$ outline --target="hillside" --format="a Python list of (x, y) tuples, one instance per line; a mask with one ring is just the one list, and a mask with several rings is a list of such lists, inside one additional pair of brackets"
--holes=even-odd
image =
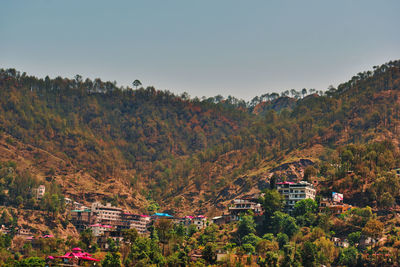
[[(349, 81), (329, 90), (323, 94), (297, 95), (292, 97), (272, 95), (256, 98), (250, 103), (231, 98), (190, 99), (187, 95), (178, 96), (166, 91), (159, 91), (152, 87), (136, 89), (118, 87), (115, 83), (84, 79), (78, 75), (73, 79), (59, 77), (40, 79), (9, 69), (0, 71), (0, 160), (4, 162), (13, 160), (21, 170), (28, 169), (38, 180), (59, 185), (62, 193), (79, 201), (90, 202), (99, 199), (112, 201), (129, 209), (145, 211), (152, 203), (157, 202), (163, 210), (181, 213), (202, 212), (210, 214), (217, 214), (236, 196), (259, 190), (268, 183), (276, 169), (283, 164), (296, 162), (301, 159), (313, 161), (316, 171), (314, 175), (330, 189), (342, 187), (336, 180), (346, 179), (333, 170), (327, 172), (321, 171), (322, 166), (340, 160), (341, 151), (349, 144), (365, 145), (377, 141), (390, 140), (393, 146), (387, 146), (392, 156), (398, 154), (400, 114), (400, 61), (394, 61), (356, 75)], [(382, 168), (368, 167), (371, 172), (362, 172), (370, 186), (374, 183), (375, 175), (399, 165), (398, 158), (394, 157), (394, 161)], [(306, 165), (298, 169), (292, 168), (293, 178), (302, 178)], [(346, 197), (351, 198), (353, 194), (363, 195), (368, 191), (365, 187), (362, 191), (346, 191)], [(360, 197), (363, 202), (371, 202), (369, 198)], [(284, 172), (277, 176), (284, 178), (288, 173)], [(355, 165), (352, 172), (361, 166)]]

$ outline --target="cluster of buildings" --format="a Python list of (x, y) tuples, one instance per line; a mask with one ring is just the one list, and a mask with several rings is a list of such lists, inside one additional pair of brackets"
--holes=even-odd
[(122, 230), (135, 228), (139, 234), (147, 234), (149, 226), (155, 221), (161, 218), (169, 219), (176, 223), (180, 223), (186, 226), (194, 225), (198, 229), (206, 228), (207, 223), (207, 219), (204, 215), (194, 216), (186, 216), (182, 218), (176, 218), (166, 213), (156, 213), (150, 216), (142, 214), (134, 214), (125, 212), (122, 208), (115, 207), (110, 204), (103, 205), (98, 202), (92, 203), (91, 208), (84, 207), (80, 209), (71, 210), (71, 221), (79, 231), (81, 231), (90, 228), (95, 237), (99, 237), (106, 235), (117, 238), (121, 236)]
[[(281, 182), (276, 184), (278, 192), (284, 197), (284, 211), (290, 214), (294, 209), (295, 204), (299, 201), (305, 199), (311, 199), (315, 200), (316, 195), (316, 191), (314, 184), (304, 181), (298, 182)], [(263, 214), (263, 209), (259, 199), (263, 195), (258, 195), (254, 196), (249, 196), (234, 200), (232, 206), (228, 208), (228, 214), (225, 214), (212, 218), (212, 222), (216, 224), (222, 224), (239, 220), (240, 214), (251, 210), (255, 215), (259, 215)], [(331, 198), (321, 198), (319, 209), (321, 212), (329, 209), (334, 214), (341, 214), (352, 208), (353, 206), (343, 203), (343, 194), (333, 192)]]
[[(112, 206), (110, 203), (104, 205), (98, 202), (93, 202), (89, 208), (68, 198), (65, 198), (66, 204), (73, 208), (71, 211), (71, 221), (79, 232), (89, 228), (95, 236), (99, 238), (106, 236), (116, 239), (121, 238), (122, 230), (135, 228), (139, 234), (147, 234), (149, 226), (155, 221), (161, 218), (171, 219), (175, 223), (179, 223), (187, 227), (193, 225), (199, 230), (206, 227), (208, 223), (206, 217), (202, 215), (194, 216), (186, 216), (177, 218), (165, 213), (156, 213), (150, 216), (142, 214), (134, 214), (125, 212), (122, 208)], [(277, 190), (284, 198), (285, 203), (284, 208), (285, 212), (290, 213), (292, 212), (296, 203), (301, 200), (306, 199), (315, 199), (316, 195), (316, 190), (313, 184), (303, 181), (297, 183), (291, 182), (283, 182), (277, 183)], [(234, 200), (232, 204), (228, 209), (228, 213), (212, 218), (211, 222), (219, 225), (239, 220), (241, 214), (250, 210), (256, 215), (263, 215), (263, 207), (259, 200), (263, 196), (262, 195), (249, 196)], [(331, 198), (321, 198), (319, 210), (322, 211), (328, 209), (334, 214), (340, 214), (352, 208), (353, 206), (343, 203), (343, 195), (338, 193), (333, 192)], [(45, 191), (45, 186), (41, 185), (37, 188), (35, 188), (33, 192), (37, 199), (43, 198)]]

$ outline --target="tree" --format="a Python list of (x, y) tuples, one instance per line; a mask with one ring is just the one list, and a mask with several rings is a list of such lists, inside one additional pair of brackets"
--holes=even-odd
[(366, 224), (362, 230), (362, 232), (365, 236), (370, 237), (374, 239), (376, 239), (380, 237), (384, 229), (384, 224), (378, 220), (376, 219), (370, 219)]
[(257, 253), (262, 256), (266, 256), (264, 255), (269, 251), (273, 251), (275, 252), (279, 250), (279, 244), (275, 241), (265, 240), (263, 239), (257, 243), (256, 248)]
[(317, 248), (315, 244), (309, 241), (306, 241), (303, 245), (303, 247), (301, 251), (301, 255), (302, 261), (303, 266), (315, 266), (317, 255)]
[(354, 266), (357, 264), (357, 260), (358, 252), (356, 248), (352, 247), (349, 247), (342, 250), (339, 256), (339, 264), (341, 265), (350, 266)]
[(163, 253), (164, 255), (165, 246), (168, 242), (171, 237), (171, 232), (173, 228), (173, 224), (172, 220), (164, 218), (162, 218), (157, 221), (155, 225), (155, 228), (157, 231), (158, 236), (160, 241), (163, 245)]
[(304, 199), (297, 202), (296, 203), (294, 206), (293, 215), (296, 216), (300, 216), (308, 214), (317, 212), (318, 206), (318, 205), (315, 200), (308, 198), (309, 199)]
[(251, 233), (247, 235), (242, 238), (242, 243), (245, 244), (250, 244), (255, 247), (262, 239), (254, 234), (255, 233)]
[(242, 216), (240, 221), (239, 224), (237, 232), (238, 237), (241, 241), (244, 236), (245, 236), (256, 232), (255, 228), (256, 226), (253, 216), (249, 215), (244, 215), (246, 216)]
[(359, 231), (351, 233), (348, 236), (348, 240), (351, 246), (355, 246), (358, 242), (359, 243), (361, 236), (361, 232)]
[(142, 85), (142, 82), (141, 84), (140, 80), (137, 79), (133, 81), (132, 85), (137, 89), (137, 87)]
[(337, 251), (335, 247), (333, 242), (328, 239), (324, 236), (319, 239), (315, 241), (316, 247), (317, 245), (318, 255), (318, 262), (322, 265), (327, 265), (333, 262), (337, 255)]
[(288, 245), (289, 240), (288, 236), (284, 233), (278, 233), (277, 236), (277, 241), (279, 245), (279, 248), (283, 248), (287, 243)]
[(393, 206), (395, 202), (395, 200), (393, 196), (388, 192), (384, 192), (382, 196), (381, 196), (379, 200), (379, 204), (381, 208), (389, 208)]
[(287, 214), (279, 211), (276, 211), (272, 217), (271, 220), (271, 226), (274, 232), (277, 233), (285, 233), (289, 238), (293, 236), (298, 230), (299, 229), (294, 218)]
[(304, 171), (303, 180), (310, 182), (310, 179), (317, 174), (317, 171), (313, 166), (309, 165), (311, 166), (307, 166)]
[(274, 213), (274, 212), (282, 210), (283, 206), (283, 197), (277, 190), (273, 189), (268, 190), (267, 188), (263, 200), (263, 204), (264, 212), (266, 219), (269, 220), (270, 218)]
[(44, 259), (39, 257), (32, 257), (24, 259), (19, 262), (18, 266), (25, 267), (44, 267), (46, 263)]
[(138, 237), (139, 236), (137, 230), (134, 228), (129, 229), (123, 230), (123, 234), (124, 240), (125, 242), (134, 243), (135, 241)]
[(86, 229), (80, 233), (80, 241), (87, 247), (85, 248), (90, 248), (92, 244), (94, 241), (94, 236), (92, 232), (91, 228), (88, 228)]
[(304, 99), (304, 97), (307, 93), (307, 89), (305, 88), (303, 88), (301, 92), (303, 97)]
[(103, 261), (102, 262), (102, 266), (105, 267), (117, 267), (121, 266), (121, 257), (120, 253), (116, 252), (117, 253), (112, 252), (114, 253), (107, 253)]
[(211, 264), (213, 264), (215, 262), (216, 258), (216, 245), (214, 243), (208, 242), (204, 248), (202, 252), (202, 256), (205, 260)]

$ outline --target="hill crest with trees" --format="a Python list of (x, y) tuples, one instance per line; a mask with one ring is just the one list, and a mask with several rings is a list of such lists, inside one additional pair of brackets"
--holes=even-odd
[(73, 79), (59, 77), (40, 79), (12, 69), (1, 69), (0, 74), (0, 145), (4, 152), (1, 157), (2, 162), (15, 161), (21, 169), (29, 169), (38, 180), (60, 185), (61, 192), (83, 202), (101, 198), (137, 210), (146, 210), (156, 202), (162, 209), (177, 212), (198, 212), (219, 213), (235, 194), (222, 194), (226, 191), (248, 193), (271, 178), (267, 175), (275, 166), (305, 158), (315, 162), (313, 174), (321, 183), (321, 193), (334, 189), (343, 190), (346, 197), (359, 196), (357, 204), (368, 204), (377, 208), (397, 204), (398, 193), (389, 190), (383, 199), (384, 184), (391, 179), (389, 171), (398, 166), (400, 107), (400, 61), (392, 61), (365, 72), (359, 73), (349, 81), (323, 92), (307, 89), (266, 94), (247, 102), (231, 97), (190, 98), (186, 93), (179, 96), (150, 87), (135, 89), (117, 86), (115, 82), (85, 79), (78, 75)]

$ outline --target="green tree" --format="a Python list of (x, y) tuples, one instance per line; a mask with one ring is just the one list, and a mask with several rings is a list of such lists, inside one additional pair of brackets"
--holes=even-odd
[(349, 247), (342, 250), (339, 256), (339, 263), (340, 265), (349, 266), (356, 266), (358, 253), (357, 249), (353, 247)]
[(244, 236), (257, 232), (256, 231), (255, 227), (256, 227), (253, 216), (249, 215), (245, 215), (243, 216), (242, 216), (240, 221), (239, 224), (237, 232), (238, 237), (241, 241)]
[(107, 253), (103, 261), (102, 262), (102, 266), (105, 267), (117, 267), (121, 266), (121, 256), (119, 252), (117, 252), (109, 253), (111, 252)]
[(202, 256), (207, 262), (211, 264), (215, 263), (216, 257), (216, 245), (214, 243), (208, 242), (210, 243), (207, 243), (202, 252)]
[(302, 261), (303, 266), (315, 266), (316, 264), (317, 252), (317, 248), (315, 244), (311, 242), (307, 241), (305, 242), (304, 243), (301, 251), (301, 255)]
[(143, 84), (139, 81), (141, 80), (137, 80), (137, 79), (133, 81), (132, 85), (137, 89), (137, 87), (142, 85)]
[(317, 175), (318, 171), (312, 166), (310, 165), (306, 167), (304, 171), (303, 180), (310, 182), (312, 181), (310, 180), (313, 176)]
[(284, 233), (278, 233), (277, 236), (277, 241), (279, 245), (279, 246), (281, 249), (286, 245), (288, 244), (289, 240), (288, 236)]
[(89, 249), (94, 241), (94, 236), (91, 229), (89, 228), (86, 229), (80, 233), (80, 240), (86, 247), (84, 248)]
[(309, 199), (304, 199), (297, 202), (296, 203), (294, 207), (293, 214), (295, 216), (300, 216), (305, 215), (311, 213), (316, 213), (318, 208), (318, 205), (315, 200), (308, 198)]
[(366, 224), (362, 230), (362, 234), (363, 234), (368, 237), (370, 237), (374, 239), (378, 239), (381, 235), (384, 229), (384, 224), (378, 220), (376, 219), (370, 219)]
[(348, 235), (348, 240), (351, 246), (355, 246), (358, 242), (359, 243), (361, 236), (361, 232), (359, 231), (355, 232), (353, 232)]
[(298, 230), (299, 229), (294, 218), (287, 214), (278, 211), (276, 212), (275, 212), (271, 219), (271, 224), (273, 229), (275, 233), (285, 233), (288, 237), (292, 237)]
[(19, 262), (18, 265), (20, 267), (44, 267), (45, 265), (45, 260), (43, 258), (37, 257), (31, 257), (24, 259)]
[(122, 234), (125, 242), (134, 243), (135, 241), (139, 236), (139, 235), (136, 229), (134, 228), (129, 229), (123, 230), (123, 232)]
[(283, 207), (283, 197), (277, 190), (273, 189), (267, 190), (269, 189), (267, 189), (263, 198), (263, 203), (264, 213), (267, 220), (269, 220), (273, 214), (277, 211), (281, 211)]

